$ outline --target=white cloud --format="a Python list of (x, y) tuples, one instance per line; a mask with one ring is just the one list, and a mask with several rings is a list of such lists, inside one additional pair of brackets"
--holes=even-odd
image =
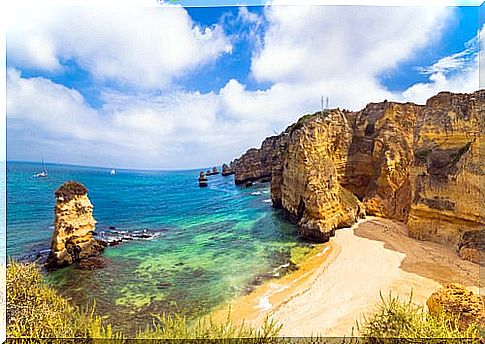
[(278, 82), (283, 81), (305, 81), (325, 78), (361, 76), (374, 77), (384, 70), (394, 67), (400, 62), (412, 56), (421, 48), (437, 39), (452, 10), (445, 7), (372, 7), (337, 6), (269, 6), (266, 11), (266, 16), (270, 26), (264, 37), (264, 48), (253, 56), (252, 73), (258, 80)]
[(420, 103), (424, 103), (427, 99), (441, 91), (447, 91), (460, 93), (476, 91), (480, 87), (479, 67), (483, 60), (480, 61), (480, 55), (484, 53), (479, 51), (479, 46), (485, 46), (485, 26), (483, 26), (478, 35), (465, 44), (465, 50), (442, 58), (432, 65), (428, 67), (420, 68), (423, 72), (430, 75), (428, 82), (414, 84), (402, 93), (402, 98), (407, 101), (411, 101)]
[(245, 150), (249, 142), (256, 142), (266, 133), (260, 123), (244, 119), (228, 118), (225, 114), (227, 110), (219, 94), (212, 93), (202, 94), (198, 92), (187, 93), (178, 91), (158, 97), (146, 96), (142, 94), (129, 95), (112, 92), (103, 94), (104, 106), (100, 109), (92, 109), (78, 92), (44, 78), (24, 78), (17, 70), (9, 70), (7, 78), (8, 97), (7, 102), (8, 126), (8, 153), (10, 158), (31, 160), (35, 157), (43, 156), (52, 161), (138, 168), (184, 168), (204, 166), (230, 160)]
[(60, 71), (65, 61), (74, 60), (92, 73), (95, 78), (131, 84), (135, 86), (162, 88), (168, 86), (173, 79), (215, 60), (222, 54), (231, 52), (232, 48), (231, 43), (220, 25), (208, 27), (200, 27), (193, 22), (186, 10), (181, 7), (141, 8), (94, 8), (75, 7), (71, 8), (41, 8), (16, 12), (16, 16), (7, 32), (8, 61), (18, 68), (27, 67), (36, 68), (52, 72)]
[[(264, 137), (280, 131), (301, 115), (319, 110), (321, 94), (330, 98), (330, 106), (360, 109), (368, 102), (389, 99), (423, 102), (426, 98), (442, 90), (463, 91), (473, 87), (473, 81), (478, 72), (472, 63), (478, 56), (460, 53), (444, 59), (422, 70), (430, 74), (430, 82), (414, 85), (403, 93), (391, 92), (379, 83), (379, 76), (435, 43), (453, 10), (442, 7), (399, 8), (274, 6), (265, 8), (263, 18), (242, 7), (235, 21), (252, 27), (243, 32), (255, 43), (250, 74), (257, 80), (269, 82), (270, 87), (254, 91), (236, 79), (229, 80), (221, 89), (206, 93), (184, 91), (177, 87), (156, 95), (146, 90), (130, 94), (106, 89), (101, 96), (103, 104), (100, 109), (91, 108), (78, 92), (43, 78), (24, 78), (15, 70), (9, 71), (7, 110), (8, 114), (9, 154), (20, 160), (43, 156), (55, 160), (74, 163), (142, 168), (184, 168), (205, 166), (232, 159), (252, 146), (259, 146)], [(11, 40), (8, 55), (20, 66), (27, 64), (55, 72), (63, 68), (64, 59), (73, 58), (98, 77), (118, 80), (148, 87), (160, 87), (170, 85), (176, 77), (217, 59), (218, 55), (231, 50), (230, 42), (220, 25), (203, 29), (194, 24), (182, 8), (158, 12), (122, 12), (109, 19), (105, 13), (82, 12), (70, 27), (68, 11), (57, 15), (32, 14), (38, 22), (44, 20), (50, 24), (29, 26), (29, 21), (19, 26), (9, 38), (32, 37), (43, 42), (44, 51), (36, 51), (28, 47), (33, 44)], [(257, 33), (262, 24), (268, 29), (261, 35)], [(20, 146), (28, 144), (29, 150)], [(90, 28), (89, 33), (80, 29)]]

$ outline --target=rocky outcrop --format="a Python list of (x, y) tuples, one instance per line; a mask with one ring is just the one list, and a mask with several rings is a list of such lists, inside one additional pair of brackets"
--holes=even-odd
[(212, 170), (208, 170), (206, 174), (208, 176), (215, 175), (219, 174), (219, 172), (217, 168), (218, 167), (213, 167), (213, 169)]
[(485, 329), (485, 313), (484, 300), (479, 296), (468, 290), (463, 286), (456, 283), (452, 283), (441, 288), (436, 292), (431, 295), (427, 301), (427, 305), (430, 313), (437, 316), (443, 313), (457, 319), (461, 330), (463, 331), (467, 329), (470, 325), (475, 324)]
[(259, 149), (252, 148), (230, 164), (237, 184), (259, 180), (271, 180), (271, 196), (274, 206), (283, 208), (290, 219), (299, 224), (300, 233), (305, 237), (325, 242), (335, 228), (352, 223), (365, 212), (374, 215), (406, 222), (413, 237), (453, 245), (463, 258), (477, 262), (484, 247), (480, 243), (485, 221), (481, 207), (484, 200), (479, 181), (484, 171), (479, 159), (481, 134), (484, 130), (485, 89), (471, 94), (455, 94), (443, 92), (428, 100), (426, 105), (390, 102), (372, 103), (360, 111), (330, 110), (304, 116), (279, 135), (266, 138)]
[[(280, 192), (272, 195), (273, 201), (280, 202), (286, 213), (288, 218), (299, 225), (301, 235), (308, 238), (319, 241), (327, 241), (334, 233), (335, 229), (352, 225), (360, 217), (364, 216), (364, 209), (357, 197), (340, 185), (339, 180), (344, 172), (348, 151), (352, 136), (352, 132), (344, 113), (339, 110), (332, 110), (321, 114), (317, 114), (306, 120), (304, 124), (296, 124), (290, 131), (282, 170)], [(273, 182), (272, 192), (278, 187), (277, 183)]]
[(342, 185), (363, 200), (367, 214), (397, 219), (403, 221), (407, 219), (411, 195), (411, 191), (409, 183), (409, 175), (413, 158), (413, 146), (416, 118), (420, 116), (423, 107), (410, 103), (384, 102), (378, 103), (370, 103), (363, 110), (356, 113), (353, 117), (352, 130), (353, 132), (345, 169), (341, 182)]
[(208, 185), (208, 180), (205, 173), (202, 170), (199, 175), (198, 181), (199, 185), (199, 187), (207, 187)]
[(484, 175), (483, 163), (480, 159), (480, 140), (484, 130), (485, 98), (485, 91), (479, 91), (472, 94), (461, 94), (441, 93), (429, 99), (421, 117), (417, 120), (414, 146), (415, 152), (410, 179), (412, 194), (408, 224), (410, 234), (414, 237), (459, 246), (462, 256), (471, 258), (469, 248), (470, 240), (465, 239), (470, 236), (466, 233), (463, 241), (464, 232), (483, 230), (485, 222), (483, 210), (484, 199), (483, 190), (480, 186), (480, 180)]
[(231, 162), (230, 167), (235, 174), (235, 184), (244, 184), (247, 182), (262, 181), (270, 182), (274, 171), (281, 169), (283, 159), (286, 148), (286, 144), (288, 136), (288, 128), (286, 131), (279, 135), (266, 138), (259, 149), (255, 148), (250, 149), (239, 158)]
[(234, 174), (234, 173), (230, 167), (226, 164), (224, 163), (222, 166), (222, 170), (221, 175), (224, 176), (228, 176)]
[(98, 255), (104, 249), (105, 244), (93, 237), (96, 221), (93, 217), (92, 212), (93, 207), (87, 195), (87, 190), (81, 183), (71, 181), (65, 183), (55, 192), (56, 198), (54, 231), (51, 243), (51, 250), (47, 262), (48, 267), (60, 267), (70, 265), (84, 259)]
[(461, 235), (457, 245), (456, 246), (456, 250), (460, 256), (462, 258), (481, 265), (485, 265), (485, 254), (485, 230), (470, 230), (468, 231), (464, 231)]

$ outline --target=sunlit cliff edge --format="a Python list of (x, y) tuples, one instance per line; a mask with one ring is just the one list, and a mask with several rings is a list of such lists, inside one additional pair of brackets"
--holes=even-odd
[(425, 105), (391, 102), (370, 103), (363, 109), (356, 112), (338, 109), (329, 109), (302, 117), (279, 135), (266, 138), (259, 149), (252, 148), (230, 164), (231, 171), (235, 173), (235, 183), (240, 184), (262, 180), (271, 181), (271, 196), (274, 208), (283, 208), (287, 218), (298, 225), (301, 236), (318, 241), (327, 241), (337, 229), (349, 226), (367, 214), (405, 222), (412, 237), (446, 244), (454, 247), (462, 258), (478, 263), (485, 244), (483, 238), (484, 214), (481, 208), (484, 198), (480, 183), (485, 172), (479, 158), (484, 149), (479, 145), (484, 127), (485, 101), (485, 89), (470, 94), (440, 93), (428, 99)]

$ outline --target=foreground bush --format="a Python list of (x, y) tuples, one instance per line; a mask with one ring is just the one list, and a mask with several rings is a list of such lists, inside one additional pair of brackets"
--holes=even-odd
[(62, 297), (45, 283), (37, 265), (33, 263), (23, 264), (25, 263), (10, 262), (7, 267), (6, 278), (7, 300), (7, 337), (53, 338), (92, 337), (98, 337), (109, 338), (113, 337), (110, 326), (103, 326), (99, 317), (94, 315), (94, 307), (88, 307), (81, 309), (71, 306), (67, 300)]
[[(10, 262), (7, 267), (6, 281), (7, 291), (7, 338), (83, 338), (122, 339), (127, 337), (120, 333), (113, 333), (110, 325), (104, 325), (99, 316), (94, 315), (94, 306), (81, 309), (73, 306), (53, 289), (47, 285), (42, 276), (37, 265), (33, 263), (24, 263)], [(152, 325), (143, 330), (138, 331), (135, 338), (154, 339), (182, 339), (187, 338), (210, 339), (219, 339), (242, 338), (238, 341), (243, 342), (245, 338), (256, 338), (253, 342), (264, 343), (273, 341), (280, 328), (275, 323), (267, 321), (261, 329), (257, 331), (244, 325), (234, 325), (229, 320), (224, 324), (215, 323), (211, 319), (201, 320), (194, 324), (190, 324), (186, 318), (177, 315), (171, 316), (162, 315), (155, 317)], [(231, 344), (238, 342), (231, 340)]]
[(429, 339), (443, 338), (454, 339), (476, 339), (480, 338), (480, 332), (478, 326), (472, 324), (467, 328), (461, 331), (458, 320), (442, 313), (436, 315), (432, 315), (423, 308), (412, 303), (412, 295), (408, 301), (402, 301), (397, 297), (390, 294), (386, 300), (381, 296), (381, 300), (375, 312), (369, 316), (365, 317), (363, 321), (357, 325), (360, 334), (370, 343), (382, 343), (387, 342), (386, 339), (395, 338), (404, 338), (410, 340), (414, 343), (421, 342), (433, 342)]

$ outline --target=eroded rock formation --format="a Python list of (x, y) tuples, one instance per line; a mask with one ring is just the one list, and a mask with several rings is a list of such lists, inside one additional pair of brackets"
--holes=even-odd
[(325, 242), (336, 228), (353, 223), (363, 212), (408, 223), (411, 236), (421, 239), (445, 243), (454, 246), (463, 258), (478, 262), (484, 246), (480, 244), (485, 221), (481, 206), (484, 200), (479, 182), (484, 173), (479, 159), (481, 134), (484, 130), (485, 89), (471, 94), (455, 94), (443, 92), (429, 99), (425, 105), (391, 102), (371, 103), (360, 111), (330, 110), (304, 116), (279, 135), (266, 138), (259, 149), (252, 148), (230, 164), (237, 184), (258, 180), (271, 180), (271, 198), (275, 207), (282, 207), (290, 219), (299, 224), (301, 236)]
[(230, 167), (226, 164), (224, 163), (222, 166), (222, 173), (221, 171), (222, 176), (228, 176), (234, 174), (234, 173)]
[(441, 288), (430, 296), (427, 301), (428, 308), (431, 314), (440, 315), (440, 313), (444, 313), (452, 317), (457, 319), (461, 330), (463, 331), (467, 329), (471, 324), (475, 324), (485, 328), (485, 313), (484, 300), (479, 296), (468, 290), (463, 286), (456, 283), (452, 283)]
[(422, 107), (411, 103), (404, 103), (386, 102), (368, 104), (365, 109), (354, 114), (352, 126), (353, 133), (342, 181), (343, 186), (363, 200), (367, 214), (398, 219), (399, 220), (406, 220), (409, 209), (411, 194), (409, 183), (409, 175), (413, 158), (413, 143), (416, 118), (422, 112)]
[(245, 184), (246, 182), (263, 181), (271, 181), (273, 171), (281, 167), (282, 162), (284, 155), (288, 133), (288, 128), (286, 131), (279, 135), (266, 138), (259, 149), (255, 148), (250, 149), (239, 158), (231, 162), (230, 167), (235, 174), (235, 184)]
[[(333, 235), (335, 229), (351, 225), (356, 222), (358, 218), (364, 215), (364, 208), (357, 197), (340, 185), (339, 181), (345, 169), (345, 162), (347, 158), (352, 132), (344, 113), (337, 109), (313, 116), (302, 125), (297, 124), (290, 130), (283, 166), (281, 178), (278, 174), (273, 175), (282, 181), (279, 192), (272, 195), (273, 200), (281, 204), (289, 218), (299, 225), (301, 235), (319, 241), (326, 241)], [(273, 192), (277, 189), (278, 183), (273, 181)]]
[[(485, 99), (485, 91), (480, 91), (473, 94), (461, 94), (441, 93), (429, 99), (423, 112), (417, 121), (415, 139), (415, 156), (410, 181), (412, 188), (412, 197), (408, 222), (409, 232), (416, 238), (458, 245), (464, 232), (482, 230), (485, 222), (483, 211), (483, 192), (480, 188), (480, 180), (484, 174), (483, 164), (480, 160), (480, 146), (481, 134), (484, 129)], [(459, 248), (466, 256), (464, 248), (470, 241), (464, 240)]]
[(49, 267), (59, 267), (73, 264), (86, 258), (96, 256), (104, 249), (105, 245), (93, 237), (96, 221), (92, 214), (93, 207), (87, 195), (87, 189), (81, 184), (77, 182), (72, 181), (64, 183), (55, 193), (56, 198), (54, 232), (51, 243), (51, 251), (47, 263)]

